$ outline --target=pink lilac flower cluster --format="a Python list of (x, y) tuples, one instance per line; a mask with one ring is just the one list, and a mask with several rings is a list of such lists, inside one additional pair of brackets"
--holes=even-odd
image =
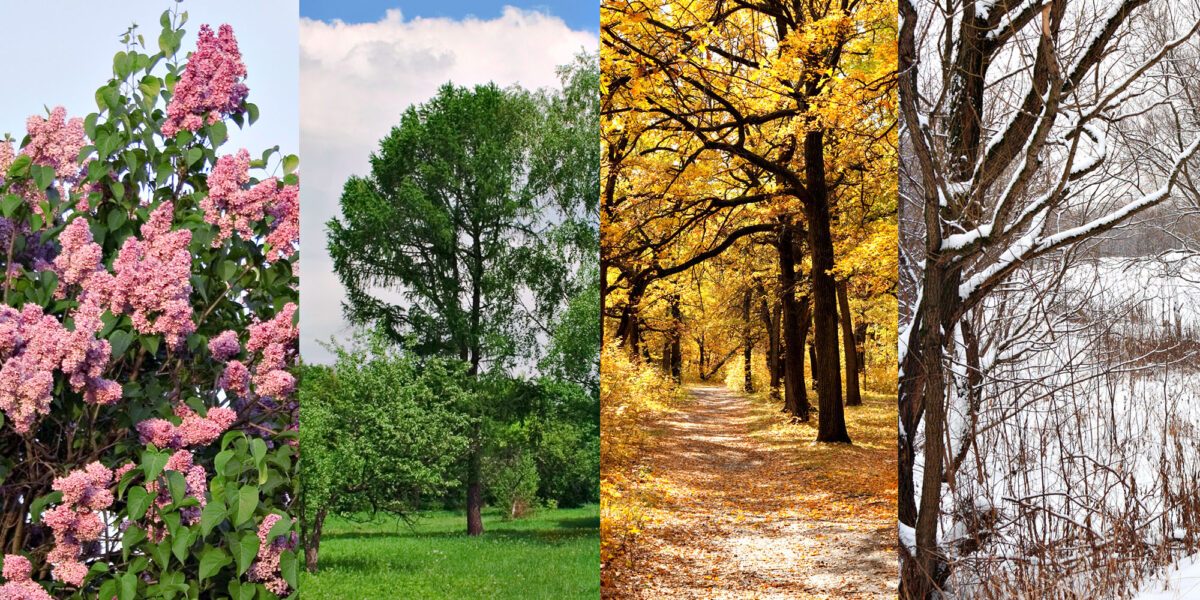
[(162, 334), (169, 347), (176, 351), (183, 347), (188, 335), (195, 331), (190, 300), (191, 287), (189, 281), (192, 259), (189, 249), (191, 234), (188, 230), (172, 230), (173, 203), (164, 201), (141, 227), (142, 240), (131, 236), (125, 240), (113, 265), (113, 274), (103, 268), (101, 247), (94, 242), (86, 220), (81, 218), (74, 219), (59, 236), (62, 250), (53, 263), (59, 278), (58, 298), (65, 297), (69, 289), (79, 288), (80, 312), (95, 312), (98, 317), (104, 307), (114, 314), (129, 314), (136, 330), (144, 334)]
[(277, 595), (284, 596), (288, 594), (289, 586), (282, 577), (280, 571), (280, 556), (284, 550), (294, 549), (297, 542), (293, 533), (278, 536), (273, 540), (268, 539), (270, 530), (282, 517), (278, 514), (273, 513), (265, 517), (258, 529), (258, 534), (260, 545), (256, 560), (251, 566), (248, 572), (248, 580), (263, 583), (268, 590)]
[(272, 261), (293, 256), (299, 244), (299, 214), (300, 210), (298, 185), (286, 185), (279, 189), (274, 202), (267, 210), (268, 214), (273, 217), (272, 228), (266, 239), (271, 248), (266, 257), (268, 261)]
[[(66, 198), (68, 184), (78, 184), (87, 168), (79, 163), (79, 153), (88, 143), (81, 118), (67, 118), (65, 108), (59, 106), (51, 110), (48, 117), (34, 115), (29, 117), (26, 124), (29, 140), (20, 153), (28, 156), (34, 164), (52, 167), (59, 181), (59, 194)], [(29, 182), (9, 190), (23, 197), (36, 214), (42, 215), (41, 203), (45, 198), (43, 191)], [(11, 145), (4, 141), (0, 146), (0, 166), (6, 169), (14, 158)]]
[(66, 108), (59, 106), (52, 109), (48, 118), (33, 115), (28, 118), (26, 126), (30, 141), (22, 150), (36, 164), (53, 167), (59, 179), (72, 183), (78, 182), (83, 171), (77, 159), (82, 148), (89, 143), (84, 130), (83, 119), (77, 118), (66, 119)]
[(167, 117), (162, 128), (163, 135), (169, 138), (174, 136), (181, 130), (197, 131), (206, 124), (216, 123), (225, 116), (242, 110), (249, 90), (242, 81), (247, 73), (232, 28), (227, 24), (221, 25), (216, 36), (206, 23), (200, 27), (196, 51), (190, 56), (167, 109)]
[(155, 418), (141, 421), (137, 426), (141, 442), (145, 444), (152, 444), (159, 448), (167, 448), (178, 449), (208, 445), (218, 439), (237, 419), (237, 413), (231, 409), (223, 407), (208, 408), (206, 416), (201, 416), (187, 406), (180, 404), (175, 409), (175, 414), (181, 420), (178, 425), (164, 419)]
[(172, 230), (173, 206), (172, 202), (163, 202), (141, 227), (142, 240), (131, 238), (126, 239), (113, 265), (115, 280), (113, 286), (110, 309), (115, 313), (129, 314), (136, 330), (144, 334), (162, 334), (168, 346), (176, 352), (183, 347), (187, 337), (195, 331), (190, 300), (191, 287), (189, 280), (191, 274), (192, 258), (188, 247), (191, 240), (191, 232), (186, 230)]
[(286, 369), (294, 363), (297, 350), (298, 331), (294, 321), (297, 305), (288, 302), (271, 320), (256, 322), (249, 326), (249, 339), (246, 345), (246, 351), (252, 357), (258, 353), (258, 360), (253, 363), (253, 374), (248, 366), (240, 360), (228, 360), (220, 382), (221, 387), (238, 398), (246, 399), (250, 394), (249, 384), (253, 383), (255, 392), (258, 396), (280, 400), (291, 395), (295, 388), (295, 378)]
[(130, 461), (115, 469), (113, 477), (114, 481), (120, 481), (123, 476), (139, 466), (135, 463)]
[(208, 176), (209, 194), (200, 203), (206, 222), (217, 226), (219, 231), (213, 242), (213, 247), (218, 247), (235, 234), (248, 241), (254, 237), (254, 225), (269, 216), (273, 218), (266, 240), (272, 247), (267, 257), (271, 261), (293, 256), (299, 241), (299, 191), (297, 185), (282, 185), (273, 176), (248, 188), (250, 156), (247, 150), (243, 149), (236, 154), (221, 156)]
[(2, 182), (7, 171), (15, 158), (15, 153), (13, 144), (11, 140), (3, 139), (0, 142), (0, 182)]
[(0, 600), (54, 600), (40, 585), (31, 580), (32, 566), (28, 559), (19, 555), (4, 555), (2, 574), (7, 583), (0, 585)]
[(74, 330), (64, 335), (62, 369), (74, 391), (83, 392), (85, 401), (94, 404), (113, 404), (121, 398), (122, 388), (117, 382), (101, 377), (111, 358), (111, 344), (106, 340), (98, 339), (97, 336), (103, 327), (101, 317), (102, 311), (97, 305), (86, 304), (73, 313)]
[(55, 479), (52, 488), (63, 493), (62, 503), (44, 513), (42, 519), (51, 529), (54, 535), (55, 547), (47, 556), (47, 561), (53, 565), (52, 576), (56, 580), (76, 586), (81, 585), (89, 569), (82, 561), (83, 544), (98, 540), (107, 526), (98, 513), (110, 507), (114, 499), (112, 492), (108, 489), (113, 483), (113, 472), (96, 461), (81, 470), (73, 471), (65, 477)]
[[(54, 383), (53, 372), (58, 369), (65, 375), (75, 391), (84, 393), (85, 401), (94, 404), (112, 404), (121, 398), (121, 385), (100, 376), (109, 359), (111, 348), (107, 341), (95, 339), (99, 315), (77, 317), (75, 331), (67, 330), (54, 316), (44, 314), (42, 308), (30, 303), (20, 311), (8, 306), (0, 306), (0, 401), (0, 410), (4, 411), (18, 433), (26, 434), (41, 416), (49, 412)], [(95, 324), (88, 320), (94, 316)]]
[(98, 304), (103, 304), (111, 284), (111, 277), (102, 264), (102, 247), (98, 244), (94, 243), (87, 218), (79, 217), (70, 221), (59, 235), (61, 251), (54, 261), (54, 268), (58, 276), (59, 286), (56, 292), (56, 298), (65, 298), (68, 287), (77, 286), (83, 291), (79, 298), (81, 302), (92, 299)]
[(208, 347), (214, 359), (218, 361), (224, 362), (237, 355), (241, 349), (239, 340), (235, 331), (228, 330), (221, 333), (209, 341)]

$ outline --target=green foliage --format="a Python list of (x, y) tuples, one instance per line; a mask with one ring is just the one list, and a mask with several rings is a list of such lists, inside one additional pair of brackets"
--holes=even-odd
[(438, 359), (421, 361), (413, 354), (397, 352), (376, 341), (363, 348), (338, 348), (335, 366), (304, 366), (301, 373), (301, 444), (305, 451), (301, 474), (305, 524), (311, 529), (320, 510), (338, 514), (378, 511), (406, 513), (416, 508), (422, 496), (435, 494), (457, 485), (458, 480), (450, 474), (465, 449), (468, 420), (459, 409), (469, 398), (466, 375), (460, 363)]
[[(347, 291), (346, 314), (353, 323), (375, 326), (397, 343), (411, 337), (417, 354), (456, 357), (470, 364), (474, 374), (482, 367), (503, 368), (516, 353), (516, 339), (524, 331), (517, 308), (522, 256), (536, 234), (537, 216), (525, 175), (533, 127), (539, 117), (537, 106), (530, 94), (489, 85), (468, 89), (446, 85), (428, 103), (410, 107), (371, 158), (371, 176), (347, 180), (341, 199), (342, 217), (328, 222), (328, 245), (336, 272)], [(380, 287), (400, 291), (408, 302), (403, 306), (392, 305), (371, 293)]]
[[(125, 590), (137, 597), (194, 597), (197, 593), (207, 597), (219, 597), (226, 593), (235, 596), (243, 590), (269, 594), (261, 585), (242, 581), (259, 548), (258, 523), (271, 512), (280, 513), (269, 500), (292, 489), (296, 447), (284, 443), (269, 453), (256, 454), (251, 448), (263, 441), (240, 431), (230, 431), (222, 438), (219, 450), (225, 460), (209, 482), (209, 497), (203, 509), (199, 509), (198, 499), (185, 495), (183, 473), (163, 468), (159, 453), (144, 453), (140, 469), (131, 470), (118, 484), (126, 501), (126, 515), (133, 519), (136, 512), (144, 512), (156, 492), (148, 491), (146, 482), (152, 482), (152, 489), (168, 488), (172, 502), (155, 508), (156, 524), (150, 530), (131, 524), (121, 537), (122, 556), (128, 563), (124, 569), (116, 568), (99, 586), (100, 597), (121, 596)], [(293, 526), (292, 520), (285, 515), (276, 525), (277, 534), (288, 535)], [(200, 510), (201, 517), (198, 522), (188, 525), (183, 513)], [(294, 434), (279, 437), (283, 441)], [(295, 578), (288, 582), (295, 588)]]
[(476, 385), (473, 406), (488, 409), (478, 414), (483, 424), (484, 480), (489, 497), (497, 506), (515, 517), (538, 506), (578, 506), (599, 501), (599, 413), (597, 397), (572, 382), (543, 378), (531, 381), (493, 375), (484, 378)]
[(536, 300), (534, 311), (535, 321), (544, 324), (550, 343), (539, 365), (542, 373), (577, 383), (598, 394), (600, 327), (599, 271), (597, 261), (600, 252), (599, 237), (600, 146), (595, 142), (599, 124), (599, 67), (596, 55), (580, 55), (575, 61), (559, 69), (562, 90), (542, 95), (544, 118), (531, 164), (530, 179), (543, 201), (543, 210), (552, 214), (547, 220), (548, 227), (531, 251), (527, 261), (526, 282)]
[[(556, 318), (548, 352), (541, 364), (542, 371), (547, 375), (578, 384), (596, 398), (599, 394), (599, 351), (601, 334), (600, 297), (598, 286), (591, 286), (583, 289), (569, 299), (563, 311)], [(587, 276), (594, 276), (594, 270)]]
[(535, 458), (539, 481), (538, 496), (544, 502), (566, 507), (598, 502), (600, 474), (599, 461), (600, 431), (598, 397), (575, 384), (544, 379), (539, 381), (539, 401), (536, 415), (530, 421), (532, 454)]
[(539, 478), (535, 463), (530, 451), (529, 428), (523, 423), (498, 424), (487, 433), (489, 444), (484, 461), (484, 480), (488, 482), (489, 494), (496, 506), (511, 518), (523, 517), (536, 507)]

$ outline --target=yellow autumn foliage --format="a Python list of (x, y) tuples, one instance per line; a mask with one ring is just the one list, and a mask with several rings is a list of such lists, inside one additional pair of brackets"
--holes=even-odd
[(676, 406), (683, 396), (679, 387), (655, 368), (630, 359), (627, 352), (610, 343), (602, 352), (601, 382), (601, 424), (604, 434), (601, 438), (601, 558), (603, 564), (618, 560), (631, 560), (628, 551), (641, 529), (644, 522), (645, 480), (649, 476), (640, 469), (636, 460), (640, 450), (648, 443), (650, 427), (656, 418)]

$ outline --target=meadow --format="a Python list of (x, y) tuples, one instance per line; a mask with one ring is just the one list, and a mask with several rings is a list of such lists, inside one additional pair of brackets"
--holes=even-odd
[(484, 512), (485, 533), (481, 537), (469, 538), (463, 530), (464, 516), (460, 511), (435, 511), (419, 513), (411, 524), (393, 516), (356, 519), (329, 518), (322, 543), (319, 573), (302, 575), (301, 585), (306, 597), (364, 600), (406, 598), (570, 599), (599, 597), (599, 509), (594, 505), (571, 509), (545, 509), (522, 519), (506, 520), (500, 511), (489, 509)]

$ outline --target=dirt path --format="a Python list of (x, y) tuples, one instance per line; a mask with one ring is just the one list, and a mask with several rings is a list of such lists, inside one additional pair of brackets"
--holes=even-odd
[(774, 409), (718, 387), (691, 387), (692, 402), (665, 419), (643, 463), (657, 482), (657, 496), (639, 545), (644, 550), (635, 570), (633, 587), (644, 598), (895, 598), (896, 562), (894, 543), (896, 515), (895, 400), (879, 399), (848, 411), (853, 446), (815, 444), (812, 425), (790, 425)]

